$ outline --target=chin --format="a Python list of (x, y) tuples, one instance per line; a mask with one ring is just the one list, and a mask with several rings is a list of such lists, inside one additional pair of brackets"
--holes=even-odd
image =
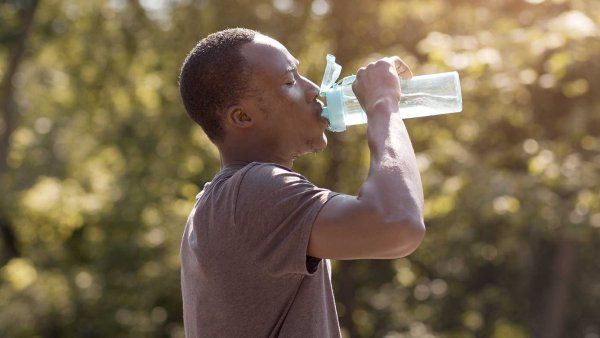
[(311, 152), (314, 153), (320, 152), (324, 150), (326, 148), (328, 141), (326, 134), (323, 132), (321, 136), (321, 137), (316, 139), (311, 142), (312, 150)]
[(323, 149), (327, 146), (328, 142), (327, 136), (326, 135), (324, 131), (322, 134), (322, 139), (323, 147), (322, 147)]

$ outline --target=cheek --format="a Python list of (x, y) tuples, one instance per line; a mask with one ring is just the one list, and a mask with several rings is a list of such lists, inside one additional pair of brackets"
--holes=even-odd
[(298, 104), (297, 97), (298, 94), (291, 90), (281, 90), (274, 93), (268, 97), (265, 97), (262, 101), (263, 108), (270, 113), (273, 118), (281, 123), (286, 123), (282, 120), (289, 120), (290, 115), (294, 114), (297, 109)]
[(290, 95), (292, 100), (296, 103), (305, 103), (305, 94), (303, 90), (302, 91), (299, 87), (295, 89), (291, 95)]
[(294, 106), (302, 104), (304, 101), (304, 92), (301, 87), (297, 84), (293, 87), (287, 87), (280, 93), (282, 101), (283, 101), (289, 106)]
[(284, 88), (280, 90), (272, 93), (272, 95), (265, 96), (261, 102), (263, 107), (269, 114), (269, 128), (276, 128), (283, 131), (288, 135), (306, 135), (308, 130), (307, 123), (311, 122), (314, 118), (307, 111), (306, 103), (304, 101), (304, 94), (300, 87), (292, 88)]

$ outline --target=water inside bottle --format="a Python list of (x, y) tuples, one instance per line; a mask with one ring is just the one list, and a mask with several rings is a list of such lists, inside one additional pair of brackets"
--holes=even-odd
[(367, 121), (366, 115), (355, 96), (348, 96), (344, 95), (344, 121), (347, 126), (366, 123)]
[(447, 95), (435, 95), (419, 92), (415, 93), (403, 93), (400, 102), (400, 112), (404, 118), (409, 118), (426, 116), (449, 113), (461, 110), (456, 107), (460, 105), (459, 99), (455, 96)]
[[(456, 96), (444, 95), (433, 95), (420, 92), (415, 93), (403, 93), (399, 105), (399, 111), (403, 118), (411, 118), (435, 115), (448, 113), (456, 111), (460, 104), (459, 100)], [(344, 95), (344, 103), (345, 121), (346, 125), (353, 125), (366, 123), (366, 116), (361, 107), (356, 97), (352, 95)]]

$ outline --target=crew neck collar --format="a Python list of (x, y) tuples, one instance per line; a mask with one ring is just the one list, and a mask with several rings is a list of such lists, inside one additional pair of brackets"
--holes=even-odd
[(223, 167), (221, 167), (220, 171), (225, 171), (231, 169), (239, 169), (251, 163), (252, 162), (246, 161), (232, 161)]

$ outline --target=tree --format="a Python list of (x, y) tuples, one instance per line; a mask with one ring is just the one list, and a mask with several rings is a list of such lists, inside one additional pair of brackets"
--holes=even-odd
[[(426, 195), (427, 238), (415, 254), (401, 260), (333, 261), (335, 294), (344, 335), (354, 337), (568, 337), (600, 334), (597, 315), (599, 266), (595, 249), (600, 243), (600, 115), (600, 71), (599, 10), (593, 2), (567, 1), (385, 1), (371, 2), (330, 0), (222, 1), (44, 1), (4, 1), (0, 6), (2, 130), (0, 149), (2, 256), (0, 263), (0, 336), (182, 336), (178, 249), (182, 228), (196, 195), (219, 168), (218, 152), (185, 114), (178, 98), (177, 75), (184, 56), (203, 36), (225, 27), (242, 26), (257, 29), (282, 41), (301, 62), (300, 70), (318, 83), (322, 76), (325, 53), (335, 53), (346, 75), (382, 55), (400, 55), (417, 74), (456, 70), (460, 72), (464, 108), (461, 114), (406, 120), (418, 158)], [(328, 134), (330, 145), (324, 152), (296, 160), (295, 168), (318, 185), (354, 195), (368, 172), (369, 158), (365, 126), (356, 126), (341, 134)]]

